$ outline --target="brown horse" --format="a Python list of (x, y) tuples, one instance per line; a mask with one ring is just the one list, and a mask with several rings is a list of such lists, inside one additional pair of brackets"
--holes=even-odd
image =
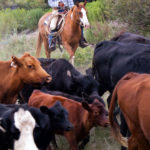
[[(87, 17), (87, 13), (85, 8), (86, 2), (83, 3), (85, 4), (79, 4), (79, 3), (69, 10), (66, 16), (64, 25), (63, 30), (60, 34), (61, 40), (63, 46), (68, 52), (70, 56), (70, 60), (72, 64), (74, 64), (75, 52), (79, 44), (79, 40), (81, 39), (81, 27), (79, 26), (83, 25), (85, 27), (89, 27), (90, 24), (89, 23)], [(38, 26), (39, 31), (38, 40), (37, 44), (36, 57), (39, 57), (41, 49), (42, 43), (43, 41), (47, 58), (50, 58), (51, 49), (49, 48), (48, 39), (48, 33), (46, 30), (44, 23), (45, 19), (52, 13), (45, 13), (47, 14), (43, 15), (39, 21)]]

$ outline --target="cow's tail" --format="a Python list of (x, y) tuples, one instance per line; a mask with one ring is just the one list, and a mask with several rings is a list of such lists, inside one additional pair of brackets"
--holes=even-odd
[(41, 48), (43, 40), (42, 37), (40, 33), (38, 33), (37, 47), (36, 52), (36, 57), (38, 58), (40, 56)]
[(118, 85), (117, 87), (118, 84), (117, 84), (113, 92), (110, 105), (109, 112), (109, 118), (112, 130), (112, 133), (114, 137), (115, 137), (117, 141), (119, 141), (122, 146), (127, 147), (128, 147), (128, 143), (127, 138), (123, 137), (121, 133), (120, 132), (120, 128), (116, 122), (114, 120), (114, 113), (113, 112), (115, 108), (115, 103), (117, 99), (117, 89)]

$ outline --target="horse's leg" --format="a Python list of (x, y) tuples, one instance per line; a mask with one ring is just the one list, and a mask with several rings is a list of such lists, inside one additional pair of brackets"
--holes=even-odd
[[(75, 44), (72, 48), (74, 54), (74, 56), (77, 49), (78, 45), (78, 44)], [(74, 62), (75, 56), (72, 57), (72, 63), (74, 67)]]
[(67, 50), (70, 56), (70, 60), (69, 60), (74, 67), (74, 58), (75, 58), (74, 54), (75, 54), (72, 47), (66, 42), (64, 42), (63, 45), (66, 50)]
[(39, 32), (38, 36), (37, 45), (36, 53), (36, 57), (39, 57), (40, 56), (41, 48), (43, 40), (41, 34)]
[(50, 52), (51, 52), (49, 48), (48, 41), (49, 40), (45, 37), (43, 40), (44, 44), (45, 52), (47, 58), (50, 58)]

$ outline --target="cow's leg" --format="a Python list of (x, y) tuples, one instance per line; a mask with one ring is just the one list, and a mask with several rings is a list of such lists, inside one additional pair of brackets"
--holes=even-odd
[(138, 150), (138, 145), (136, 140), (133, 136), (129, 136), (131, 137), (128, 139), (128, 150)]
[(142, 131), (138, 131), (137, 129), (138, 135), (136, 136), (138, 145), (138, 150), (150, 150), (150, 145), (148, 141), (146, 140), (145, 136), (144, 136)]
[(51, 146), (49, 145), (46, 150), (52, 150)]
[(132, 134), (128, 141), (128, 150), (150, 150), (150, 145), (146, 139), (145, 138), (143, 134), (140, 130), (137, 129), (136, 132), (138, 133), (134, 134), (134, 137)]
[[(150, 145), (146, 139), (144, 135), (142, 130), (140, 128), (139, 124), (134, 124), (128, 115), (127, 117), (125, 113), (124, 116), (128, 124), (129, 128), (131, 132), (131, 140), (129, 140), (128, 144), (129, 142), (129, 145), (128, 150), (150, 150)], [(138, 148), (138, 149), (135, 148), (139, 147)]]
[(87, 137), (83, 139), (82, 143), (79, 145), (79, 149), (82, 150), (83, 150), (86, 145), (89, 141), (90, 139), (90, 135), (87, 136)]
[(36, 53), (36, 57), (39, 57), (40, 55), (42, 44), (43, 40), (41, 34), (39, 32), (38, 36), (37, 45)]
[(70, 134), (65, 134), (65, 136), (69, 144), (70, 148), (70, 150), (79, 150), (79, 148), (75, 137), (73, 132)]
[(47, 38), (46, 37), (43, 39), (45, 51), (47, 59), (48, 58), (50, 58), (50, 51)]
[(64, 47), (68, 52), (70, 56), (70, 61), (73, 66), (74, 66), (74, 62), (75, 56), (74, 57), (75, 54), (73, 49), (67, 42), (63, 42), (63, 45)]
[[(121, 121), (120, 127), (121, 133), (125, 138), (127, 135), (128, 131), (128, 127), (124, 117), (121, 111), (120, 113), (120, 123)], [(126, 150), (126, 148), (122, 146), (121, 149), (122, 150)]]
[(52, 143), (54, 147), (54, 149), (58, 148), (56, 141), (55, 134), (52, 138)]

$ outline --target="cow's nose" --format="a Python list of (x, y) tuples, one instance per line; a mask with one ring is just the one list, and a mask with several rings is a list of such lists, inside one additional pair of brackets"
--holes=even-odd
[(109, 126), (110, 124), (110, 122), (109, 121), (105, 123), (104, 126), (105, 127)]
[(51, 82), (52, 78), (51, 76), (47, 76), (46, 79), (46, 83), (47, 83)]
[(71, 123), (71, 125), (67, 127), (67, 131), (69, 131), (73, 129), (73, 125)]
[(108, 116), (108, 112), (106, 110), (105, 115)]

